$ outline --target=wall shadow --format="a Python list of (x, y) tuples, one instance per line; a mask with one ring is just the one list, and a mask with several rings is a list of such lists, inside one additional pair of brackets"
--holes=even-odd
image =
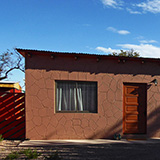
[(157, 62), (152, 62), (148, 61), (142, 64), (141, 61), (132, 61), (128, 60), (124, 63), (120, 62), (120, 63), (115, 59), (116, 60), (108, 59), (101, 59), (98, 63), (95, 58), (80, 58), (77, 60), (74, 59), (74, 57), (56, 57), (55, 59), (51, 59), (50, 56), (40, 56), (37, 55), (30, 58), (26, 56), (26, 70), (28, 69), (45, 70), (48, 72), (52, 70), (59, 71), (68, 71), (69, 73), (74, 72), (89, 72), (90, 74), (107, 73), (111, 73), (116, 75), (119, 74), (130, 74), (134, 76), (143, 74), (144, 75), (152, 75), (150, 76), (160, 75), (159, 68), (159, 63)]
[(123, 121), (121, 119), (119, 122), (115, 124), (111, 127), (106, 129), (107, 130), (102, 130), (97, 132), (88, 138), (89, 139), (95, 139), (99, 138), (104, 139), (109, 139), (107, 138), (112, 139), (114, 139), (114, 135), (117, 134), (121, 134), (122, 132)]
[[(160, 133), (158, 133), (160, 130), (160, 124), (159, 126), (160, 118), (160, 106), (159, 106), (151, 112), (147, 117), (147, 124), (146, 128), (147, 126), (146, 138), (159, 137), (160, 135)], [(88, 138), (89, 139), (96, 139), (98, 137), (104, 139), (108, 139), (106, 138), (112, 139), (114, 138), (114, 134), (120, 134), (118, 133), (122, 134), (123, 126), (123, 120), (120, 120), (120, 121), (116, 123), (111, 127), (108, 129), (107, 127), (106, 131), (102, 130), (98, 132), (97, 132)], [(130, 135), (134, 137), (134, 135), (138, 135), (138, 134), (134, 134), (132, 135)], [(142, 134), (139, 134), (140, 137), (141, 137)]]

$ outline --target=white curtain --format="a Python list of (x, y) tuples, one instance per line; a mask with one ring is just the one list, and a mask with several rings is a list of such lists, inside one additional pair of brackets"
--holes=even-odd
[(57, 100), (57, 110), (60, 111), (85, 111), (96, 112), (96, 105), (97, 107), (96, 100), (96, 85), (95, 83), (83, 82), (72, 82), (62, 81), (58, 81), (57, 84), (57, 90), (56, 94)]
[(56, 92), (57, 100), (57, 110), (60, 111), (72, 111), (76, 110), (77, 103), (76, 96), (76, 87), (74, 83), (68, 82), (58, 82), (57, 85), (57, 94)]
[(78, 107), (80, 111), (83, 111), (96, 112), (97, 104), (97, 96), (96, 83), (88, 82), (79, 82), (78, 85), (78, 90), (76, 91), (79, 91), (77, 95), (78, 95), (78, 99), (79, 105)]
[(61, 111), (62, 107), (61, 109), (62, 96), (62, 88), (58, 87), (60, 88), (57, 88), (57, 103), (58, 111)]
[(79, 111), (83, 111), (83, 105), (82, 92), (82, 88), (78, 87), (77, 90), (77, 95), (78, 107), (79, 105), (78, 109)]

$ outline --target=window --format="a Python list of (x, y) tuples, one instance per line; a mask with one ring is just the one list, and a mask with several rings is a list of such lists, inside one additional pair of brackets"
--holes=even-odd
[(89, 82), (71, 81), (56, 81), (56, 111), (59, 112), (81, 112), (89, 112), (96, 113), (97, 111), (97, 82)]

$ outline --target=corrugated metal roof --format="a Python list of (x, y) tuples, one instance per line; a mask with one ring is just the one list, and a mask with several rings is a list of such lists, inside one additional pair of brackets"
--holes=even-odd
[(58, 52), (52, 51), (42, 50), (30, 49), (26, 49), (16, 48), (17, 51), (25, 57), (25, 54), (29, 53), (43, 55), (49, 55), (53, 54), (54, 55), (73, 56), (71, 55), (76, 56), (80, 56), (95, 57), (103, 58), (112, 59), (123, 59), (135, 61), (139, 60), (144, 61), (142, 60), (147, 61), (160, 61), (160, 58), (153, 58), (137, 57), (131, 57), (119, 56), (115, 56), (103, 54), (95, 54), (83, 53), (67, 52)]
[(62, 54), (78, 54), (81, 55), (79, 54), (84, 55), (93, 55), (98, 56), (96, 55), (101, 56), (109, 56), (109, 55), (97, 53), (97, 54), (84, 53), (70, 52), (63, 52), (55, 51), (43, 50), (29, 49), (16, 48), (16, 49), (19, 53), (20, 51), (27, 52), (46, 52), (46, 55), (48, 52), (48, 54), (52, 53), (55, 54), (53, 53)]

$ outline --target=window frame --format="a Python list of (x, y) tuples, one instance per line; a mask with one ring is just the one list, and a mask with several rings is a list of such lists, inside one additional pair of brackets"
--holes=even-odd
[[(97, 85), (98, 87), (97, 83), (99, 82), (95, 81), (84, 81), (70, 80), (55, 80), (55, 113), (94, 113), (92, 114), (98, 113), (98, 88)], [(77, 111), (73, 110), (68, 111), (70, 110), (66, 111), (65, 110), (59, 111), (57, 109), (57, 86), (58, 82), (64, 82), (62, 83), (68, 82), (72, 82), (77, 84), (78, 83), (94, 83), (96, 88), (95, 90), (95, 94), (96, 98), (95, 101), (96, 105), (95, 103), (96, 109), (95, 107), (95, 112), (91, 112), (87, 110), (83, 111), (75, 110)]]

